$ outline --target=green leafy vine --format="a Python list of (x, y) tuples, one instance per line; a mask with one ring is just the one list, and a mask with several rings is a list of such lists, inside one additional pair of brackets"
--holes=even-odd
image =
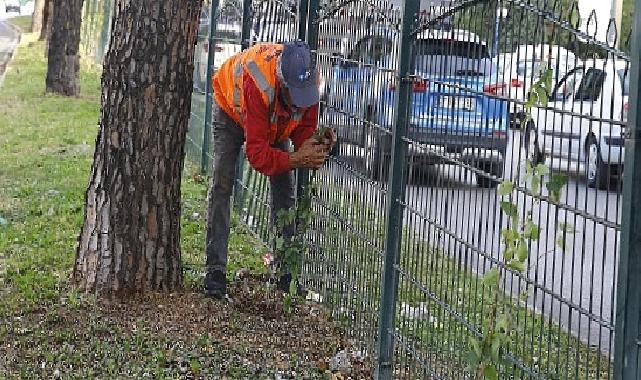
[[(283, 308), (287, 313), (291, 313), (294, 301), (298, 295), (298, 290), (297, 279), (301, 272), (303, 256), (309, 248), (309, 244), (306, 237), (312, 221), (313, 217), (312, 201), (317, 192), (316, 175), (316, 170), (310, 170), (308, 183), (302, 187), (303, 193), (299, 198), (295, 207), (288, 209), (283, 209), (278, 212), (276, 218), (277, 223), (273, 227), (273, 233), (275, 237), (275, 255), (280, 261), (277, 270), (278, 277), (288, 273), (291, 274), (291, 280), (289, 286), (289, 292), (284, 295), (283, 304)], [(281, 232), (288, 226), (296, 224), (296, 232), (290, 241), (286, 241)], [(326, 132), (327, 127), (319, 127), (312, 138), (316, 139), (320, 144)]]
[[(499, 207), (509, 219), (508, 226), (501, 231), (501, 242), (503, 246), (502, 261), (490, 269), (483, 277), (483, 284), (490, 290), (489, 317), (484, 323), (481, 338), (470, 337), (470, 348), (467, 358), (469, 372), (473, 373), (476, 379), (495, 380), (499, 378), (500, 367), (504, 364), (504, 355), (513, 335), (515, 307), (510, 297), (503, 296), (501, 288), (502, 281), (509, 272), (524, 275), (530, 269), (527, 265), (530, 258), (530, 245), (539, 239), (541, 232), (540, 228), (533, 220), (533, 208), (539, 206), (542, 196), (541, 184), (545, 183), (549, 199), (557, 204), (560, 200), (562, 192), (568, 181), (567, 176), (551, 172), (545, 164), (532, 162), (526, 159), (524, 181), (533, 199), (532, 208), (526, 212), (523, 218), (519, 213), (519, 209), (513, 197), (516, 186), (512, 181), (506, 180), (497, 188), (502, 200)], [(524, 109), (525, 116), (521, 123), (521, 130), (524, 134), (528, 125), (534, 121), (531, 115), (533, 106), (547, 106), (553, 79), (553, 69), (542, 66), (539, 78), (529, 90)], [(574, 227), (561, 222), (557, 246), (565, 252), (566, 238), (568, 233), (574, 233)], [(521, 300), (526, 301), (528, 296), (528, 287), (521, 294)]]

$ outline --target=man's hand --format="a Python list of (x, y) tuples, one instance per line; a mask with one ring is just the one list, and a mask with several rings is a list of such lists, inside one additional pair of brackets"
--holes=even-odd
[(298, 168), (317, 169), (322, 166), (327, 156), (326, 146), (312, 138), (310, 138), (303, 143), (298, 150), (289, 154), (289, 164), (291, 168)]

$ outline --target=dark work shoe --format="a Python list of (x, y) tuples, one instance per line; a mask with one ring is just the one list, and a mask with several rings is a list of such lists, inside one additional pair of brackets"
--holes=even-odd
[[(285, 293), (289, 293), (289, 288), (292, 278), (291, 274), (285, 274), (280, 277), (277, 284), (277, 289)], [(302, 297), (307, 296), (307, 291), (300, 283), (298, 279), (296, 280), (297, 296)]]
[(225, 296), (226, 292), (226, 277), (224, 272), (220, 270), (216, 270), (212, 271), (208, 271), (205, 277), (204, 286), (204, 292), (206, 296), (221, 299)]

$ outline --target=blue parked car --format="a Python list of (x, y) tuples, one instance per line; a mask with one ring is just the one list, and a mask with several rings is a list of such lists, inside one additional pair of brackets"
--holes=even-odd
[[(477, 184), (482, 187), (495, 187), (503, 173), (503, 164), (506, 150), (509, 119), (507, 103), (499, 98), (505, 85), (497, 80), (497, 74), (485, 43), (469, 31), (451, 29), (447, 30), (427, 30), (419, 35), (414, 47), (414, 75), (412, 100), (408, 131), (408, 152), (412, 166), (462, 162), (481, 171), (477, 175)], [(368, 174), (374, 179), (384, 180), (391, 154), (391, 129), (394, 121), (393, 106), (396, 100), (395, 68), (398, 55), (398, 34), (394, 31), (377, 31), (377, 33), (362, 37), (347, 54), (332, 66), (332, 73), (323, 87), (323, 122), (336, 127), (341, 145), (347, 145), (363, 157)]]

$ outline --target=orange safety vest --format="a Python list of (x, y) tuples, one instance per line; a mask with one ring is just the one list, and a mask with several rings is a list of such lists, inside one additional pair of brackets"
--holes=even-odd
[(268, 118), (270, 122), (270, 145), (288, 139), (293, 130), (300, 124), (305, 110), (299, 110), (293, 113), (291, 119), (283, 129), (279, 131), (275, 109), (277, 101), (278, 78), (276, 73), (278, 58), (284, 48), (282, 44), (267, 44), (258, 44), (229, 58), (212, 77), (212, 87), (215, 99), (222, 110), (244, 129), (243, 116), (245, 109), (245, 102), (243, 88), (243, 74), (247, 72), (254, 81), (261, 93), (263, 100), (269, 111)]

